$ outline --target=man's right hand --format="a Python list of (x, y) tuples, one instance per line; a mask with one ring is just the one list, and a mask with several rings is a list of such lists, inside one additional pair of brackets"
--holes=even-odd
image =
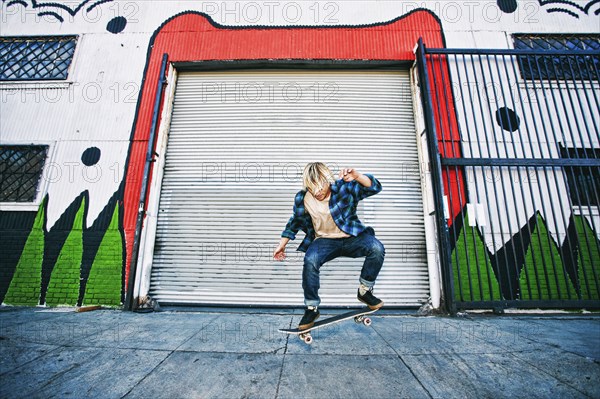
[(282, 261), (286, 259), (285, 250), (286, 246), (289, 241), (289, 239), (283, 236), (278, 246), (274, 251), (273, 256), (274, 259), (278, 261)]

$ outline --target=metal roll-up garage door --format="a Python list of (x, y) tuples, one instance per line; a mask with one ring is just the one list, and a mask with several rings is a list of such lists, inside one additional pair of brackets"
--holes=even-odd
[[(162, 303), (244, 305), (303, 305), (301, 279), (303, 253), (295, 251), (304, 236), (302, 232), (288, 245), (286, 262), (275, 262), (272, 253), (292, 212), (294, 195), (301, 187), (301, 172), (306, 162), (323, 161), (336, 172), (342, 167), (353, 167), (364, 173), (373, 173), (383, 185), (382, 192), (361, 202), (358, 211), (359, 219), (373, 227), (386, 249), (386, 259), (376, 286), (376, 294), (390, 306), (417, 306), (429, 296), (422, 200), (409, 74), (402, 71), (267, 71), (204, 72), (179, 73), (167, 146), (151, 278), (150, 294)], [(363, 259), (337, 258), (321, 268), (321, 290), (322, 306), (358, 305), (356, 291)]]

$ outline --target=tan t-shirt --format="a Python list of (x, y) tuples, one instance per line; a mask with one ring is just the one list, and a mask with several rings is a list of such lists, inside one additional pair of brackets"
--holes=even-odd
[(322, 201), (318, 201), (311, 193), (307, 191), (304, 200), (305, 207), (311, 217), (315, 231), (315, 238), (346, 238), (351, 236), (339, 229), (332, 217), (329, 208), (329, 201), (331, 194)]

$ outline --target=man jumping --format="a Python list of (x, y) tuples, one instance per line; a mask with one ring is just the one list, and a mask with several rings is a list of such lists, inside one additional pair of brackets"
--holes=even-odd
[(351, 168), (339, 171), (339, 179), (335, 180), (330, 169), (323, 163), (317, 162), (307, 164), (303, 173), (303, 189), (296, 194), (293, 209), (293, 213), (281, 235), (281, 240), (273, 255), (274, 259), (281, 261), (285, 259), (285, 248), (290, 240), (294, 240), (298, 231), (303, 230), (306, 235), (298, 250), (304, 252), (303, 280), (304, 302), (307, 308), (299, 324), (299, 330), (311, 328), (320, 314), (318, 310), (320, 303), (318, 292), (320, 285), (319, 274), (322, 264), (339, 257), (365, 258), (360, 277), (357, 298), (371, 309), (375, 310), (383, 307), (383, 302), (373, 295), (373, 286), (383, 264), (385, 253), (384, 245), (376, 238), (373, 229), (364, 225), (356, 215), (358, 201), (381, 192), (381, 183), (370, 174), (362, 174)]

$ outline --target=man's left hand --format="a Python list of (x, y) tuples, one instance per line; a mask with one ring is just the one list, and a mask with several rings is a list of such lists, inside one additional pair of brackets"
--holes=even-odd
[(353, 168), (344, 168), (342, 169), (341, 169), (338, 175), (338, 176), (346, 182), (348, 182), (352, 181), (356, 179), (360, 176), (360, 173)]

